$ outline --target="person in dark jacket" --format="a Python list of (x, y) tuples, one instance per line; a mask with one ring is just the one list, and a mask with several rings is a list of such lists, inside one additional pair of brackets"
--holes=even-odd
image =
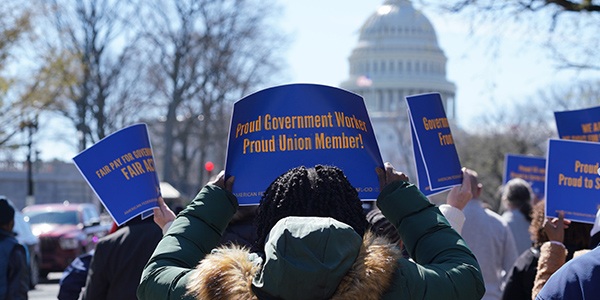
[(545, 211), (545, 201), (541, 200), (532, 209), (529, 231), (533, 241), (533, 246), (525, 251), (520, 255), (507, 275), (507, 280), (503, 291), (502, 300), (532, 300), (532, 291), (536, 274), (541, 245), (549, 239), (544, 231)]
[(27, 299), (27, 293), (29, 289), (29, 280), (26, 251), (24, 247), (18, 242), (13, 231), (15, 210), (6, 199), (0, 198), (0, 299)]
[(59, 282), (59, 287), (58, 300), (77, 300), (80, 298), (81, 292), (85, 286), (89, 268), (93, 255), (93, 250), (80, 255), (71, 262), (68, 267), (64, 270), (61, 278)]
[[(533, 208), (531, 216), (532, 220), (529, 230), (534, 242), (533, 246), (521, 254), (507, 275), (507, 280), (503, 292), (502, 299), (507, 300), (531, 300), (542, 287), (536, 288), (534, 283), (538, 272), (538, 264), (542, 245), (550, 240), (545, 229), (546, 220), (545, 213), (545, 200), (537, 202)], [(589, 231), (592, 225), (576, 222), (572, 222), (564, 232), (564, 239), (560, 241), (565, 245), (569, 252), (565, 259), (570, 260), (575, 252), (582, 249), (585, 249), (589, 242)]]
[(535, 299), (538, 300), (563, 299), (600, 299), (600, 263), (600, 246), (568, 262), (557, 270), (548, 280)]
[[(600, 258), (600, 247), (596, 246), (593, 250), (585, 249), (580, 250), (573, 254), (573, 258), (565, 263), (567, 255), (567, 247), (563, 243), (567, 231), (566, 224), (570, 230), (575, 222), (569, 222), (564, 219), (564, 211), (560, 211), (557, 218), (549, 218), (545, 224), (545, 229), (550, 241), (543, 244), (541, 248), (537, 273), (532, 294), (536, 300), (565, 299), (600, 299)], [(600, 217), (600, 210), (595, 217)]]
[[(257, 236), (254, 220), (256, 216), (257, 206), (253, 205), (251, 206), (243, 206), (239, 207), (224, 231), (218, 245), (234, 245), (243, 246), (251, 248)], [(162, 198), (159, 198), (158, 207), (153, 209), (154, 215), (154, 220), (159, 227), (162, 228), (163, 236), (167, 231), (175, 219), (177, 214), (169, 208)]]
[(404, 174), (395, 171), (387, 162), (385, 168), (377, 170), (381, 191), (376, 203), (387, 219), (397, 228), (407, 249), (414, 261), (402, 258), (398, 245), (367, 231), (367, 223), (358, 194), (338, 167), (318, 165), (312, 168), (297, 167), (280, 176), (267, 188), (259, 205), (256, 220), (258, 238), (252, 251), (239, 247), (222, 247), (214, 249), (237, 207), (237, 199), (231, 192), (234, 178), (224, 179), (224, 173), (203, 188), (193, 202), (178, 215), (145, 267), (137, 294), (139, 299), (420, 299), (480, 299), (485, 291), (478, 263), (460, 235), (453, 230), (440, 212), (414, 185), (407, 182)]
[(139, 216), (127, 222), (113, 233), (100, 239), (95, 249), (88, 273), (83, 299), (89, 300), (102, 299), (136, 299), (136, 290), (144, 267), (162, 236), (161, 228), (150, 218), (143, 219)]
[(219, 243), (221, 245), (234, 245), (252, 247), (253, 244), (257, 237), (257, 231), (254, 222), (258, 206), (255, 205), (251, 206), (240, 206), (225, 230)]
[[(93, 248), (92, 250), (82, 254), (75, 258), (63, 272), (61, 279), (59, 281), (59, 289), (58, 300), (76, 300), (80, 299), (81, 293), (86, 284), (87, 277), (94, 251)], [(111, 234), (120, 228), (118, 226), (114, 221), (108, 233)]]

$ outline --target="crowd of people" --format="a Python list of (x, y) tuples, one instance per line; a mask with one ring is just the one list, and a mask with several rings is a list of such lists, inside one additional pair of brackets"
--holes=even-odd
[[(199, 299), (454, 299), (480, 299), (484, 292), (483, 279), (476, 260), (462, 238), (450, 225), (440, 212), (405, 176), (386, 164), (385, 170), (378, 169), (381, 192), (376, 204), (387, 220), (396, 228), (410, 259), (403, 258), (399, 244), (368, 230), (369, 225), (358, 195), (341, 170), (335, 167), (318, 165), (312, 168), (297, 167), (281, 175), (267, 188), (257, 209), (255, 219), (257, 238), (249, 248), (232, 245), (219, 246), (221, 234), (237, 209), (237, 200), (230, 191), (235, 178), (224, 179), (223, 174), (206, 186), (185, 210), (180, 213), (170, 226), (144, 270), (137, 296), (141, 299), (180, 299), (184, 297)], [(460, 186), (451, 195), (463, 196)]]
[[(600, 210), (594, 225), (567, 221), (561, 213), (558, 218), (545, 218), (545, 201), (536, 199), (528, 182), (515, 178), (504, 185), (501, 196), (504, 211), (500, 214), (489, 209), (480, 198), (483, 187), (475, 170), (463, 169), (463, 182), (447, 193), (446, 204), (435, 207), (405, 175), (386, 163), (383, 169), (376, 169), (381, 191), (377, 201), (365, 206), (343, 172), (338, 167), (321, 165), (291, 169), (274, 180), (264, 193), (258, 206), (240, 206), (231, 191), (236, 178), (225, 178), (223, 171), (203, 188), (184, 210), (176, 214), (160, 199), (153, 218), (134, 218), (99, 241), (95, 250), (79, 257), (64, 271), (57, 299), (395, 299), (581, 299), (597, 297), (600, 292), (600, 259), (597, 246), (600, 239)], [(0, 200), (0, 255), (5, 258), (0, 263), (0, 299), (27, 299), (25, 250), (15, 241), (11, 226), (14, 211)]]

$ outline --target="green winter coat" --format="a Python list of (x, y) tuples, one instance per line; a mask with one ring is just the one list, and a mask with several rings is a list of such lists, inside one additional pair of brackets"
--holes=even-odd
[(221, 235), (237, 208), (237, 200), (231, 193), (211, 185), (205, 186), (193, 202), (179, 215), (159, 244), (144, 270), (137, 294), (139, 299), (358, 299), (480, 299), (485, 291), (478, 263), (462, 238), (450, 226), (443, 216), (414, 185), (403, 182), (394, 182), (385, 187), (376, 202), (388, 220), (396, 226), (413, 261), (402, 258), (397, 246), (368, 233), (362, 238), (349, 226), (331, 218), (307, 217), (290, 217), (280, 220), (270, 232), (263, 257), (238, 247), (215, 248)]

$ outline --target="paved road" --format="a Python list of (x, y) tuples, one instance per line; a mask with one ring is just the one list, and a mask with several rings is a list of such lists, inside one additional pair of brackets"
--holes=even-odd
[(30, 300), (56, 300), (57, 298), (59, 287), (58, 283), (62, 273), (50, 273), (47, 280), (40, 281), (34, 290), (29, 291), (28, 296)]

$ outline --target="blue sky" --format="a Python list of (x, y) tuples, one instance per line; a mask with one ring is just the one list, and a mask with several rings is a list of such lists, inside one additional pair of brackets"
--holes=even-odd
[[(553, 62), (547, 56), (545, 51), (535, 45), (536, 38), (504, 34), (496, 28), (481, 26), (474, 35), (469, 33), (469, 20), (457, 16), (441, 15), (430, 8), (421, 10), (431, 21), (438, 35), (438, 42), (448, 58), (447, 77), (457, 85), (457, 115), (459, 124), (464, 127), (472, 126), (479, 115), (488, 110), (503, 109), (518, 101), (523, 101), (527, 96), (536, 94), (538, 90), (569, 77), (573, 72), (557, 72), (552, 68)], [(361, 26), (366, 20), (385, 1), (381, 0), (310, 0), (296, 1), (288, 0), (283, 2), (286, 10), (282, 22), (285, 30), (292, 33), (292, 43), (287, 56), (290, 67), (290, 82), (310, 82), (336, 86), (348, 76), (347, 59), (358, 40), (358, 32)], [(501, 46), (493, 47), (489, 44), (497, 43)], [(538, 40), (544, 33), (537, 33)]]
[[(505, 109), (513, 103), (524, 100), (527, 96), (534, 95), (539, 89), (568, 79), (574, 72), (557, 72), (552, 67), (553, 61), (548, 58), (545, 51), (535, 45), (535, 38), (540, 39), (540, 33), (535, 37), (525, 41), (523, 36), (503, 34), (512, 30), (499, 31), (492, 27), (480, 27), (474, 35), (469, 33), (469, 20), (455, 16), (438, 14), (431, 8), (423, 9), (416, 5), (430, 20), (437, 32), (438, 42), (448, 58), (447, 77), (457, 85), (456, 101), (458, 122), (464, 128), (473, 127), (478, 117), (486, 111), (498, 109)], [(284, 31), (288, 33), (291, 41), (288, 50), (284, 55), (289, 67), (285, 80), (276, 84), (296, 82), (316, 83), (336, 86), (348, 76), (348, 64), (347, 59), (358, 40), (359, 29), (369, 16), (374, 13), (385, 0), (282, 0), (283, 11), (279, 21)], [(51, 137), (40, 144), (42, 159), (58, 158), (68, 160), (77, 153), (74, 148), (64, 143), (56, 143), (56, 137)], [(494, 42), (500, 42), (498, 47), (489, 46)]]

